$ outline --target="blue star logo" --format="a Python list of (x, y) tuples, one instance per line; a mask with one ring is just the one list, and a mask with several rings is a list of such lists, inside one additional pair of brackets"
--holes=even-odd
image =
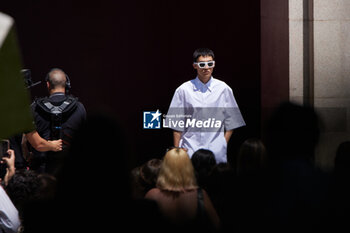
[(160, 129), (161, 127), (161, 122), (160, 118), (161, 114), (158, 109), (157, 111), (147, 111), (143, 112), (143, 128), (146, 129)]

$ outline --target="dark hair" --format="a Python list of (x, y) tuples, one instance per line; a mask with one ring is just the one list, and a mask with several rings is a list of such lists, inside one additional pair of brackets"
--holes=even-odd
[(162, 161), (163, 160), (157, 159), (151, 159), (140, 167), (140, 177), (144, 183), (145, 182), (148, 185), (153, 186), (151, 187), (155, 186), (159, 172)]
[(238, 175), (245, 174), (251, 174), (258, 173), (264, 169), (266, 161), (266, 151), (265, 146), (261, 140), (257, 138), (249, 138), (243, 142), (239, 149), (237, 160), (237, 171)]
[(206, 166), (206, 167), (210, 166), (214, 166), (216, 164), (216, 160), (213, 152), (209, 150), (205, 149), (200, 149), (193, 153), (193, 154), (191, 158), (193, 165), (196, 170), (201, 167)]
[(268, 122), (268, 134), (266, 146), (268, 150), (269, 156), (278, 157), (286, 156), (289, 157), (314, 157), (314, 149), (319, 139), (319, 119), (313, 107), (307, 106), (289, 102), (284, 102), (279, 105), (270, 118)]
[(19, 211), (21, 216), (24, 205), (32, 201), (38, 200), (39, 196), (40, 188), (40, 181), (36, 172), (31, 170), (17, 170), (14, 176), (10, 179), (8, 184), (6, 187), (6, 191), (11, 200), (16, 207)]
[(336, 156), (334, 161), (335, 169), (336, 170), (350, 171), (350, 141), (345, 141), (339, 144), (336, 152)]
[(205, 57), (207, 56), (211, 56), (213, 59), (214, 61), (215, 55), (214, 57), (214, 52), (211, 50), (207, 48), (198, 48), (200, 49), (196, 49), (193, 54), (193, 62), (197, 62), (197, 59), (201, 56)]
[(50, 200), (54, 199), (56, 190), (57, 180), (55, 176), (46, 173), (42, 173), (38, 175), (38, 177), (40, 184), (40, 189), (39, 198), (43, 200)]
[(203, 187), (207, 181), (207, 179), (216, 163), (215, 155), (212, 151), (205, 149), (199, 149), (192, 155), (191, 159), (193, 166), (195, 170), (197, 181), (200, 186)]

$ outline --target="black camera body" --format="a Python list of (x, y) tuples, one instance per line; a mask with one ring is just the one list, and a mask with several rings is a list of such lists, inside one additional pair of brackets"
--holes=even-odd
[(9, 140), (0, 140), (0, 159), (1, 161), (3, 157), (8, 157), (8, 155), (7, 151), (10, 149), (10, 145)]
[(22, 68), (21, 73), (24, 79), (25, 83), (25, 84), (28, 89), (33, 87), (41, 83), (41, 81), (40, 81), (33, 83), (31, 74), (31, 70), (29, 69), (23, 69)]

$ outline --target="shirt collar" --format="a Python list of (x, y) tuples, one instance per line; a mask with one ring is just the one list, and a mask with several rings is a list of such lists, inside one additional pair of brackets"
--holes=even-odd
[(65, 93), (63, 92), (56, 92), (52, 94), (51, 93), (50, 97), (55, 96), (65, 95)]
[(203, 90), (208, 89), (211, 93), (212, 91), (212, 85), (213, 77), (211, 76), (210, 80), (206, 83), (205, 84), (201, 81), (200, 80), (198, 77), (199, 76), (197, 76), (194, 83), (195, 83), (195, 89), (199, 90)]

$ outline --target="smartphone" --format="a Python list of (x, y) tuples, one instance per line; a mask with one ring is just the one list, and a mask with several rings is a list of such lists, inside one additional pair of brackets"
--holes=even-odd
[(3, 157), (7, 157), (9, 156), (7, 152), (10, 148), (10, 144), (9, 140), (0, 140), (0, 161)]

